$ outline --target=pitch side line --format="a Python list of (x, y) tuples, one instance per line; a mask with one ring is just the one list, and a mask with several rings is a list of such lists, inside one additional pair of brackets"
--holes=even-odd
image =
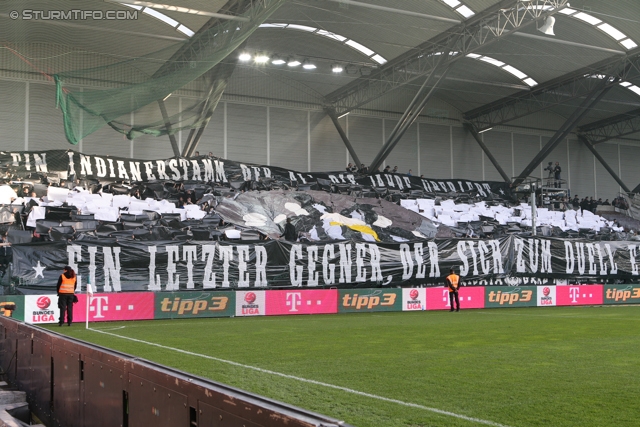
[(260, 372), (298, 381), (343, 391), (349, 393), (400, 405), (415, 408), (472, 422), (495, 427), (511, 427), (506, 425), (486, 420), (466, 416), (446, 411), (417, 404), (389, 398), (352, 389), (327, 383), (295, 376), (240, 363), (207, 355), (196, 353), (151, 342), (149, 342), (96, 329), (89, 329), (89, 330), (100, 333), (148, 345), (189, 355), (203, 358), (235, 366)]

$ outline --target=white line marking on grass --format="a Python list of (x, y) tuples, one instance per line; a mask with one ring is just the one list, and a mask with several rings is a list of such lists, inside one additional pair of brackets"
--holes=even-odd
[(111, 327), (97, 328), (91, 330), (99, 331), (116, 330), (124, 329), (127, 326), (120, 326), (118, 327)]
[(476, 423), (497, 427), (510, 427), (496, 422), (475, 418), (413, 403), (385, 397), (331, 384), (282, 373), (240, 363), (208, 355), (201, 354), (142, 340), (124, 336), (96, 329), (88, 329), (96, 332), (148, 345), (189, 355), (203, 358), (239, 367), (298, 381), (321, 386), (391, 403), (395, 403), (400, 405), (424, 410)]

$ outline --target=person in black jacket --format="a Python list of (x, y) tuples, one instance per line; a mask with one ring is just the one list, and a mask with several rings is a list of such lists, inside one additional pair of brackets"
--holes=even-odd
[(555, 188), (559, 188), (561, 187), (560, 183), (561, 177), (561, 168), (558, 161), (555, 163), (554, 172), (555, 184)]
[(63, 273), (59, 278), (57, 285), (58, 302), (58, 306), (60, 309), (60, 315), (59, 326), (63, 326), (65, 319), (65, 312), (68, 326), (71, 326), (73, 319), (73, 306), (76, 287), (77, 289), (77, 277), (73, 269), (69, 266), (65, 266)]
[(295, 227), (291, 222), (291, 218), (287, 218), (286, 220), (286, 224), (284, 229), (284, 233), (280, 236), (283, 237), (288, 241), (295, 242), (297, 239), (297, 233)]
[(584, 210), (589, 210), (590, 205), (588, 199), (585, 197), (580, 203), (581, 214), (585, 213), (584, 212)]

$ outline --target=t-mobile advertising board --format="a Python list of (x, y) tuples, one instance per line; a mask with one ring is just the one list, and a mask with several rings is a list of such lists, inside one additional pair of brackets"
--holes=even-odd
[[(110, 321), (135, 320), (145, 320), (154, 319), (154, 292), (128, 292), (126, 293), (110, 293), (94, 294), (90, 300), (89, 313), (89, 322)], [(86, 319), (86, 294), (78, 294), (78, 298), (79, 302), (74, 306), (74, 322), (84, 322)]]
[[(48, 295), (28, 295), (24, 296), (24, 319), (25, 323), (37, 324), (44, 323), (54, 323), (59, 321), (60, 311), (58, 307), (58, 299), (57, 295), (50, 294)], [(74, 308), (78, 306), (76, 303)]]
[(266, 309), (265, 300), (265, 291), (238, 291), (236, 294), (235, 312), (237, 316), (263, 316), (266, 314), (265, 307)]
[(328, 314), (337, 313), (338, 297), (338, 289), (331, 289), (329, 290), (289, 290), (267, 291), (266, 296), (266, 315), (286, 315), (309, 314)]
[[(468, 309), (485, 308), (485, 287), (477, 287), (461, 287), (459, 290), (459, 300), (461, 309)], [(427, 310), (447, 310), (451, 309), (448, 288), (444, 287), (426, 288)]]
[(560, 306), (588, 305), (599, 305), (603, 304), (603, 285), (575, 285), (577, 286), (568, 285), (566, 286), (556, 286), (557, 305)]

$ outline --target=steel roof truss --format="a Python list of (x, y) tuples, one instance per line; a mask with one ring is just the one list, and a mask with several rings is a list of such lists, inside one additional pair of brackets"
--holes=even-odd
[(529, 26), (554, 14), (567, 5), (568, 0), (504, 0), (499, 3), (478, 14), (466, 21), (437, 36), (389, 62), (379, 70), (366, 77), (362, 77), (327, 96), (325, 101), (334, 108), (339, 115), (346, 113), (378, 98), (388, 92), (433, 72), (439, 56), (457, 38), (451, 49), (452, 53), (446, 62), (451, 63), (510, 34)]

